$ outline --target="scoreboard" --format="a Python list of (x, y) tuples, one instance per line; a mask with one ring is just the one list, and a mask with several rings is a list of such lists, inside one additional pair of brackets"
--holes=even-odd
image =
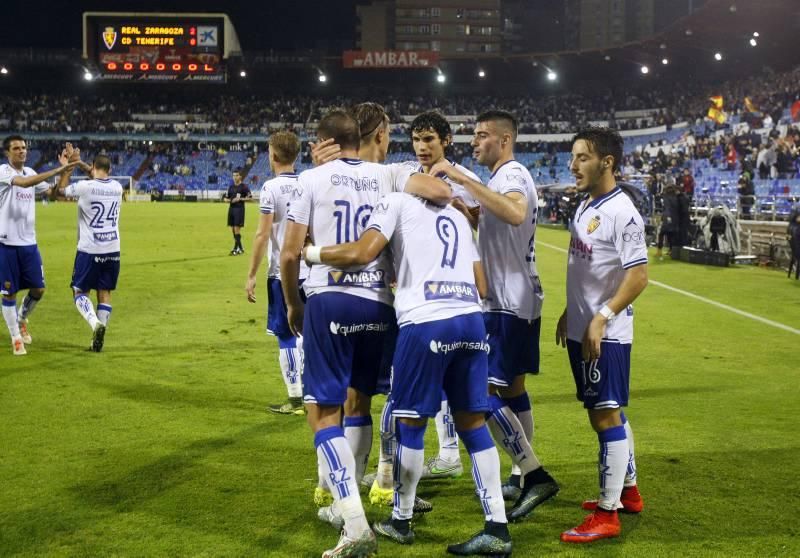
[(96, 75), (96, 79), (112, 81), (179, 82), (201, 82), (222, 83), (226, 82), (225, 55), (227, 15), (220, 14), (134, 14), (84, 13), (84, 56)]

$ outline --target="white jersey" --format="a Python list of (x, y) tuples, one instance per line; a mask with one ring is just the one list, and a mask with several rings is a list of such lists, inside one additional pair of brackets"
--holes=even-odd
[[(626, 270), (647, 263), (647, 249), (642, 218), (629, 197), (617, 187), (607, 194), (591, 201), (587, 198), (580, 204), (570, 225), (571, 236), (568, 260), (567, 283), (567, 337), (578, 342), (582, 341), (585, 331), (595, 314), (614, 296), (623, 280)], [(607, 325), (604, 340), (631, 344), (633, 336), (633, 307), (629, 306), (614, 317)]]
[[(319, 246), (339, 244), (357, 240), (365, 228), (374, 207), (383, 196), (394, 191), (402, 191), (413, 170), (403, 165), (385, 165), (353, 159), (338, 159), (301, 173), (298, 180), (301, 188), (300, 197), (292, 201), (288, 215), (289, 219), (300, 224), (308, 225), (312, 242)], [(323, 264), (313, 265), (303, 288), (309, 296), (323, 292), (341, 292), (392, 305), (393, 297), (389, 285), (393, 275), (390, 261), (386, 253), (382, 252), (377, 259), (364, 267), (339, 269)]]
[(494, 192), (504, 195), (514, 192), (527, 197), (527, 209), (523, 222), (517, 226), (506, 223), (482, 208), (479, 221), (478, 232), (479, 251), (488, 282), (488, 293), (484, 303), (484, 311), (496, 311), (511, 314), (526, 320), (534, 320), (540, 317), (544, 295), (536, 268), (534, 242), (538, 205), (537, 195), (533, 180), (526, 167), (513, 159), (500, 166), (492, 175), (487, 186)]
[(12, 181), (14, 177), (32, 176), (38, 174), (31, 168), (25, 166), (21, 172), (8, 164), (2, 164), (0, 168), (0, 244), (12, 246), (27, 246), (36, 244), (35, 223), (35, 198), (36, 194), (46, 191), (51, 187), (47, 182), (41, 182), (32, 187), (25, 188), (13, 185)]
[(92, 179), (75, 182), (65, 188), (65, 196), (72, 198), (77, 198), (79, 233), (77, 250), (90, 254), (103, 254), (120, 252), (120, 239), (118, 222), (123, 190), (122, 186), (116, 180), (108, 179)]
[(375, 229), (389, 240), (397, 283), (394, 303), (399, 325), (440, 320), (481, 310), (472, 264), (479, 259), (470, 224), (461, 213), (450, 205), (442, 207), (405, 193), (393, 193), (382, 199), (374, 208), (367, 229)]
[[(453, 181), (447, 177), (442, 177), (450, 186), (453, 192), (452, 197), (461, 199), (468, 207), (473, 208), (479, 205), (475, 199), (464, 186)], [(481, 179), (471, 170), (455, 162), (448, 161), (452, 166), (472, 180), (481, 183)], [(407, 161), (399, 164), (408, 166), (417, 172), (423, 173), (425, 172), (421, 164), (416, 161)]]
[[(260, 195), (260, 213), (273, 215), (273, 223), (270, 235), (271, 248), (268, 269), (267, 273), (268, 277), (280, 279), (280, 251), (284, 240), (288, 211), (293, 197), (299, 197), (300, 189), (296, 173), (283, 173), (265, 182), (262, 187)], [(304, 260), (301, 260), (299, 279), (304, 280), (308, 275), (309, 269)]]

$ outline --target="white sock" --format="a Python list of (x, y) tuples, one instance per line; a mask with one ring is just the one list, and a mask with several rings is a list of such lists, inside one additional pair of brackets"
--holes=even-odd
[(522, 476), (542, 466), (525, 436), (519, 420), (507, 405), (498, 396), (490, 396), (490, 405), (492, 409), (488, 423), (489, 428), (495, 441), (502, 447), (520, 469)]
[(355, 462), (352, 452), (341, 428), (337, 426), (326, 428), (317, 432), (315, 436), (315, 444), (319, 461), (322, 465), (329, 488), (336, 502), (336, 507), (343, 517), (345, 524), (345, 532), (352, 538), (356, 538), (370, 528), (365, 516), (355, 477)]
[(435, 421), (439, 443), (439, 451), (438, 455), (440, 459), (450, 462), (456, 462), (460, 460), (459, 445), (452, 414), (446, 398), (442, 400), (440, 411), (435, 415)]
[(486, 520), (498, 523), (507, 523), (505, 508), (501, 487), (499, 454), (485, 425), (472, 430), (458, 432), (470, 455), (472, 462), (472, 474), (480, 499)]
[(318, 487), (330, 492), (330, 488), (327, 483), (327, 479), (323, 465), (319, 455), (318, 456)]
[(298, 398), (302, 397), (302, 381), (301, 377), (302, 367), (302, 351), (296, 347), (292, 347), (293, 343), (283, 341), (279, 341), (279, 362), (284, 382), (288, 393), (288, 397), (293, 398)]
[(93, 305), (90, 299), (85, 294), (75, 295), (74, 300), (75, 306), (83, 317), (88, 323), (93, 330), (99, 322), (97, 315), (95, 313)]
[(629, 458), (629, 450), (624, 426), (620, 425), (598, 433), (600, 448), (598, 455), (598, 462), (600, 493), (598, 507), (608, 510), (614, 510), (617, 502), (620, 500)]
[(19, 326), (18, 321), (16, 303), (14, 300), (8, 300), (4, 298), (2, 301), (2, 313), (12, 339), (20, 336)]
[(356, 483), (360, 483), (366, 469), (372, 444), (372, 436), (373, 424), (372, 417), (368, 415), (366, 416), (344, 417), (344, 435), (348, 442), (355, 460), (355, 479)]
[(23, 300), (19, 310), (19, 321), (26, 321), (35, 308), (41, 298), (34, 298), (28, 293)]
[(393, 473), (394, 459), (397, 449), (397, 440), (395, 430), (395, 420), (392, 414), (392, 405), (391, 401), (388, 397), (382, 411), (380, 430), (380, 448), (379, 459), (376, 478), (379, 488), (384, 489), (393, 489), (394, 484)]
[(112, 310), (112, 306), (110, 304), (102, 303), (98, 303), (97, 310), (97, 317), (101, 323), (102, 323), (107, 327), (109, 322)]
[[(534, 439), (534, 420), (532, 412), (532, 405), (528, 393), (524, 393), (515, 397), (504, 399), (519, 420), (526, 438), (532, 447)], [(516, 464), (512, 464), (511, 475), (521, 475), (521, 470)]]
[(622, 413), (623, 426), (624, 426), (629, 449), (629, 455), (624, 484), (624, 487), (636, 486), (637, 482), (637, 477), (635, 457), (633, 432), (627, 417)]
[(396, 426), (398, 437), (398, 446), (394, 470), (394, 504), (392, 517), (396, 519), (411, 519), (413, 515), (413, 509), (417, 486), (422, 474), (424, 463), (424, 439), (425, 425), (418, 427), (408, 425), (398, 421)]

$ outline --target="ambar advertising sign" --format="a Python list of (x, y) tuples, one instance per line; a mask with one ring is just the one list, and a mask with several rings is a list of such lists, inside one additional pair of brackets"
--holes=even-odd
[(437, 66), (438, 60), (438, 53), (434, 51), (344, 51), (343, 56), (343, 64), (344, 68), (428, 68)]

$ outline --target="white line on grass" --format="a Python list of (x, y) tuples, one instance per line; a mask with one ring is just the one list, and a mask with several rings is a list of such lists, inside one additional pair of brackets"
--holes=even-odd
[[(681, 289), (676, 288), (661, 282), (650, 279), (649, 283), (717, 307), (745, 317), (789, 332), (800, 336), (800, 330), (796, 329), (792, 327), (739, 309), (698, 295)], [(536, 243), (563, 253), (567, 253), (566, 249), (547, 243), (540, 241)]]

